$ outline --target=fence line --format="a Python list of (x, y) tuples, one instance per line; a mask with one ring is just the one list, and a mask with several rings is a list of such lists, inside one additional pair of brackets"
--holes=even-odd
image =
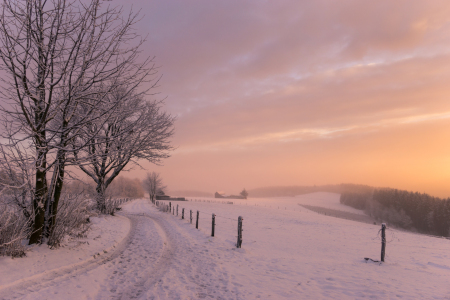
[[(381, 224), (381, 229), (379, 229), (377, 235), (373, 238), (369, 238), (372, 240), (380, 239), (381, 243), (381, 257), (380, 261), (367, 258), (365, 257), (366, 261), (370, 260), (374, 262), (384, 262), (385, 258), (389, 256), (386, 250), (386, 244), (395, 244), (410, 248), (412, 247), (419, 249), (428, 248), (424, 246), (411, 245), (399, 243), (398, 244), (394, 241), (399, 240), (395, 234), (396, 229), (391, 228), (386, 226), (386, 222)], [(236, 244), (237, 248), (242, 242), (242, 223), (240, 223), (241, 217), (237, 219), (218, 215), (209, 211), (201, 210), (197, 210), (196, 228), (198, 228), (199, 217), (199, 213), (207, 215), (212, 215), (211, 232), (211, 236), (214, 236), (215, 232), (215, 219), (216, 217), (233, 221), (238, 222), (238, 233), (237, 237), (238, 239)], [(156, 201), (155, 205), (158, 206), (161, 211), (168, 211), (164, 210), (164, 206), (170, 207), (166, 205), (157, 201)], [(199, 201), (194, 202), (217, 203), (223, 203), (225, 202), (207, 200)], [(450, 239), (450, 237), (442, 237), (425, 234), (422, 234), (430, 237)], [(432, 250), (446, 251), (449, 249), (441, 249), (432, 247)], [(190, 222), (192, 225), (192, 210), (190, 210), (191, 215)], [(184, 219), (184, 208), (182, 208), (183, 212), (183, 215), (181, 219)], [(408, 231), (403, 231), (408, 233)], [(177, 209), (178, 211), (178, 204)]]
[[(238, 219), (229, 218), (229, 217), (220, 216), (214, 213), (209, 213), (212, 217), (212, 223), (211, 236), (214, 237), (215, 235), (215, 218), (217, 217), (229, 220), (238, 222), (237, 225), (238, 230), (236, 247), (241, 249), (242, 241), (242, 223), (243, 219), (240, 215)], [(154, 201), (154, 205), (162, 212), (168, 212), (175, 215), (175, 205), (172, 206), (171, 202), (168, 204), (159, 200)], [(199, 227), (199, 216), (200, 212), (203, 213), (208, 214), (208, 212), (197, 210), (196, 219), (196, 223), (195, 225), (197, 230)], [(193, 218), (192, 214), (194, 210), (190, 209), (190, 216), (189, 221), (192, 225)], [(185, 208), (181, 206), (182, 210), (182, 214), (181, 219), (184, 219), (184, 214)], [(178, 217), (178, 211), (179, 205), (177, 204), (176, 208), (177, 212)]]

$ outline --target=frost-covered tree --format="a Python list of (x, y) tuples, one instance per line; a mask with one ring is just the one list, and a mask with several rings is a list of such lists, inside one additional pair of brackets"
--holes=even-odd
[(162, 110), (162, 101), (147, 101), (143, 95), (133, 93), (129, 93), (122, 89), (118, 89), (109, 95), (113, 102), (120, 102), (114, 112), (103, 118), (99, 118), (83, 127), (83, 134), (80, 134), (77, 140), (81, 145), (87, 145), (74, 152), (76, 160), (80, 169), (95, 181), (97, 194), (96, 200), (99, 211), (103, 211), (105, 207), (105, 191), (114, 179), (124, 170), (128, 167), (139, 164), (139, 160), (145, 160), (157, 164), (163, 159), (169, 157), (169, 152), (172, 148), (169, 140), (173, 133), (173, 126), (174, 118)]
[(156, 194), (157, 195), (164, 195), (165, 193), (166, 186), (163, 185), (162, 179), (159, 173), (153, 172), (149, 173), (147, 173), (145, 179), (143, 180), (143, 184), (144, 188), (149, 194), (150, 200), (154, 203)]
[(132, 13), (123, 17), (120, 9), (108, 6), (107, 2), (96, 0), (87, 1), (67, 0), (5, 0), (1, 3), (0, 18), (0, 68), (5, 75), (1, 79), (2, 111), (5, 122), (9, 127), (8, 132), (20, 143), (31, 143), (34, 155), (34, 177), (32, 201), (34, 220), (30, 244), (42, 242), (43, 231), (50, 232), (56, 215), (67, 164), (72, 153), (85, 145), (79, 144), (73, 146), (83, 126), (114, 110), (116, 104), (105, 100), (112, 90), (119, 88), (132, 91), (141, 83), (147, 80), (155, 73), (151, 59), (138, 60), (138, 55), (143, 41), (132, 28), (137, 20), (137, 15)]
[(444, 236), (450, 236), (450, 199), (442, 199), (425, 194), (385, 188), (383, 189), (375, 189), (371, 192), (345, 192), (341, 194), (340, 203), (351, 206), (358, 209), (364, 209), (367, 214), (383, 222), (387, 222), (405, 229), (412, 229), (426, 233)]

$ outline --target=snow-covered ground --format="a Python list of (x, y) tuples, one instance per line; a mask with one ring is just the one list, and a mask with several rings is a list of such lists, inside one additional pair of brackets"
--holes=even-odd
[[(318, 192), (309, 194), (296, 196), (294, 199), (295, 202), (300, 204), (307, 205), (317, 206), (331, 209), (343, 211), (352, 213), (356, 214), (360, 214), (364, 215), (364, 211), (356, 209), (349, 206), (343, 205), (340, 202), (340, 194), (324, 192)], [(289, 200), (289, 198), (286, 199)]]
[[(120, 244), (129, 232), (130, 228), (130, 223), (128, 218), (122, 217), (103, 216), (101, 217), (91, 217), (91, 229), (88, 233), (87, 238), (66, 240), (62, 247), (57, 250), (52, 250), (45, 246), (30, 246), (26, 257), (13, 259), (6, 257), (0, 257), (0, 289), (24, 278), (38, 277), (42, 275), (43, 271), (62, 269), (62, 267), (73, 267), (88, 261), (94, 260), (94, 255), (102, 254), (111, 250)], [(1, 289), (0, 296), (2, 296)]]
[[(222, 200), (211, 198), (195, 198), (185, 202), (171, 202), (179, 207), (178, 216), (160, 212), (146, 200), (138, 200), (125, 204), (120, 217), (98, 218), (90, 236), (99, 238), (94, 241), (55, 250), (38, 247), (29, 252), (27, 258), (21, 259), (0, 258), (0, 298), (39, 299), (197, 299), (201, 298), (226, 299), (347, 299), (364, 298), (387, 299), (397, 298), (412, 299), (450, 299), (450, 240), (387, 229), (386, 263), (365, 263), (364, 256), (379, 260), (381, 244), (378, 234), (380, 226), (325, 216), (308, 210), (297, 204), (305, 204), (358, 213), (340, 204), (338, 194), (316, 193), (289, 198), (236, 200)], [(244, 217), (242, 249), (235, 249), (238, 216)], [(210, 236), (212, 212), (217, 215), (215, 237)], [(196, 210), (200, 211), (199, 230), (195, 229)], [(189, 210), (193, 210), (193, 224), (189, 224)], [(185, 208), (185, 219), (181, 220), (181, 208)], [(55, 262), (48, 264), (50, 255)]]

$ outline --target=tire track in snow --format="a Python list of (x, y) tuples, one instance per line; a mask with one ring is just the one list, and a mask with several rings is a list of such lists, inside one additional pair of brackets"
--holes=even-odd
[(230, 286), (232, 278), (227, 269), (220, 266), (222, 263), (221, 259), (223, 252), (216, 253), (214, 247), (210, 248), (212, 240), (211, 237), (196, 229), (184, 220), (167, 213), (161, 213), (153, 209), (148, 213), (163, 229), (170, 243), (176, 246), (174, 256), (170, 261), (170, 266), (156, 276), (157, 280), (147, 286), (147, 292), (140, 298), (145, 299), (201, 299), (205, 298), (224, 299), (238, 299), (234, 287)]
[[(137, 201), (125, 209), (129, 211), (140, 212), (142, 217), (151, 222), (154, 229), (148, 228), (146, 235), (138, 231), (137, 235), (141, 237), (140, 243), (128, 257), (135, 256), (144, 249), (160, 249), (158, 258), (149, 262), (146, 270), (136, 266), (132, 259), (127, 267), (128, 272), (122, 270), (122, 280), (111, 278), (109, 282), (111, 288), (115, 290), (116, 294), (101, 293), (96, 299), (200, 299), (205, 298), (226, 299), (235, 299), (239, 289), (234, 286), (230, 286), (232, 277), (225, 269), (221, 268), (217, 260), (221, 258), (208, 247), (210, 238), (183, 221), (169, 214), (159, 212), (146, 201)], [(152, 241), (152, 245), (145, 246), (145, 241)], [(132, 272), (137, 269), (141, 272)]]
[(172, 266), (173, 259), (176, 252), (175, 244), (173, 240), (167, 235), (161, 220), (156, 216), (149, 216), (145, 214), (140, 214), (138, 218), (138, 229), (136, 233), (137, 238), (121, 256), (126, 263), (118, 263), (111, 269), (112, 273), (108, 281), (108, 288), (97, 296), (97, 299), (135, 299), (140, 297), (148, 290), (156, 284)]

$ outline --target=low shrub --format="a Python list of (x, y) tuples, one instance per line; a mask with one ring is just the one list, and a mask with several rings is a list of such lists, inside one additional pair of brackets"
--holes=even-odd
[(22, 213), (11, 208), (7, 206), (3, 205), (0, 209), (1, 209), (0, 216), (0, 256), (22, 257), (26, 255), (25, 250), (26, 249), (24, 243), (28, 238), (30, 234), (30, 225), (31, 219), (25, 217)]
[(89, 219), (91, 204), (89, 200), (81, 196), (69, 197), (71, 196), (65, 196), (60, 200), (55, 222), (53, 229), (48, 238), (47, 244), (52, 248), (56, 248), (60, 246), (66, 236), (76, 237), (80, 238), (85, 236), (90, 226)]

